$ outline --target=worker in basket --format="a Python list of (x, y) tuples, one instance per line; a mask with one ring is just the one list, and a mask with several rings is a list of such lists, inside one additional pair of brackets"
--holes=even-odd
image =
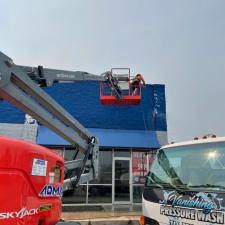
[(137, 95), (140, 90), (140, 86), (142, 82), (143, 85), (145, 85), (145, 81), (143, 76), (140, 74), (138, 74), (134, 77), (136, 78), (131, 79), (132, 95)]

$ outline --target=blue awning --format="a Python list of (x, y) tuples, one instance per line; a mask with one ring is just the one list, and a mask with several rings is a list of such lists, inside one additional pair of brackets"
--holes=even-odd
[[(88, 128), (89, 131), (95, 135), (99, 140), (101, 148), (102, 147), (126, 148), (158, 148), (161, 146), (160, 145), (157, 139), (156, 134), (154, 131), (142, 130), (128, 130), (108, 129)], [(37, 143), (43, 145), (70, 145), (69, 143), (47, 128), (40, 125), (37, 139)]]

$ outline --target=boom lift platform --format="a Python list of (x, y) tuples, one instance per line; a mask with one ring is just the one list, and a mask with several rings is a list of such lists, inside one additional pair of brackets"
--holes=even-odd
[[(62, 191), (71, 190), (80, 184), (94, 179), (98, 174), (98, 153), (99, 155), (98, 141), (94, 135), (92, 134), (74, 118), (53, 99), (41, 89), (41, 87), (50, 86), (57, 82), (96, 81), (100, 81), (109, 85), (111, 90), (112, 95), (117, 102), (121, 101), (122, 97), (122, 91), (118, 84), (120, 78), (112, 76), (112, 72), (106, 72), (101, 75), (96, 75), (80, 71), (69, 71), (43, 68), (42, 66), (34, 67), (22, 66), (14, 64), (11, 58), (0, 52), (0, 98), (8, 101), (23, 111), (31, 116), (43, 125), (47, 127), (76, 147), (77, 150), (83, 153), (83, 158), (65, 162), (65, 178)], [(39, 221), (36, 225), (49, 225), (55, 223), (50, 223)], [(37, 167), (38, 169), (44, 162), (38, 159), (32, 164), (41, 163)], [(18, 223), (12, 223), (12, 225), (17, 224), (27, 224), (22, 220)], [(51, 193), (51, 188), (47, 186), (47, 190), (46, 193)], [(70, 172), (74, 170), (79, 171), (75, 174)], [(0, 170), (4, 168), (0, 164)], [(1, 211), (0, 214), (0, 225), (1, 221)], [(54, 195), (50, 197), (60, 197)], [(6, 225), (11, 223), (2, 223)]]
[(132, 105), (136, 105), (140, 104), (141, 100), (141, 84), (140, 86), (136, 88), (139, 90), (137, 94), (136, 95), (132, 95), (131, 85), (130, 80), (131, 80), (130, 73), (130, 69), (128, 68), (113, 68), (112, 70), (111, 68), (111, 73), (114, 79), (113, 82), (116, 82), (116, 85), (119, 86), (119, 93), (121, 94), (121, 98), (117, 98), (115, 94), (112, 92), (113, 88), (111, 85), (111, 83), (101, 82), (100, 87), (100, 100), (103, 105), (113, 105), (117, 106)]

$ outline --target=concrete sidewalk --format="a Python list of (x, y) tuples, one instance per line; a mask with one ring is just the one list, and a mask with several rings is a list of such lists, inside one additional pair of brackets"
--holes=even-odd
[(139, 225), (139, 220), (141, 213), (141, 211), (136, 209), (137, 210), (131, 209), (132, 208), (126, 206), (121, 208), (116, 207), (116, 208), (109, 206), (111, 207), (103, 207), (103, 211), (94, 211), (93, 207), (92, 210), (88, 210), (88, 208), (84, 211), (79, 211), (80, 209), (75, 210), (74, 208), (72, 212), (63, 212), (62, 215), (62, 219), (63, 219), (67, 221), (74, 221), (79, 222), (83, 225), (113, 225), (111, 224), (120, 225), (127, 225), (125, 224), (134, 225)]

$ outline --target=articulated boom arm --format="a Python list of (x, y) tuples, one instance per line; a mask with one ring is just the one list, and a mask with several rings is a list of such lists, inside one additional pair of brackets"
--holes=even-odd
[(121, 93), (116, 80), (113, 79), (112, 75), (108, 72), (101, 76), (99, 76), (80, 71), (76, 72), (56, 70), (52, 69), (45, 69), (40, 66), (36, 68), (34, 67), (19, 66), (14, 64), (12, 60), (7, 56), (0, 52), (0, 98), (4, 99), (10, 102), (26, 113), (30, 115), (35, 119), (56, 133), (74, 146), (84, 154), (84, 158), (80, 160), (67, 161), (65, 166), (67, 171), (77, 168), (78, 172), (76, 175), (64, 181), (64, 190), (73, 188), (79, 184), (95, 178), (98, 172), (98, 140), (63, 108), (39, 87), (52, 85), (54, 82), (63, 81), (70, 81), (93, 80), (104, 81), (109, 82), (112, 86), (113, 92), (119, 100), (121, 97)]
[(116, 98), (119, 102), (122, 98), (122, 92), (118, 84), (118, 82), (124, 79), (124, 78), (113, 77), (111, 72), (106, 72), (100, 75), (96, 75), (81, 71), (70, 71), (51, 69), (41, 67), (43, 66), (34, 67), (20, 66), (16, 66), (20, 69), (25, 73), (41, 87), (50, 86), (51, 86), (55, 83), (60, 81), (63, 82), (67, 82), (88, 81), (101, 81), (109, 83), (111, 88), (112, 93)]

